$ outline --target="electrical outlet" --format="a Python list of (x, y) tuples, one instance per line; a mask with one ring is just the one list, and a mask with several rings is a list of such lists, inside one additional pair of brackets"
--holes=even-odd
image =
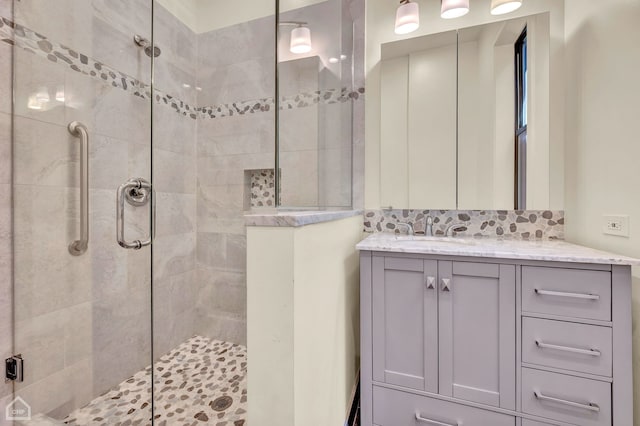
[(629, 237), (629, 215), (606, 215), (602, 217), (604, 218), (603, 228), (603, 233), (609, 235)]

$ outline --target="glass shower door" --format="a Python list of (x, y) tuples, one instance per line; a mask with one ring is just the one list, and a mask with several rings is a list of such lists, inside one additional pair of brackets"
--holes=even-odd
[(14, 352), (24, 359), (23, 380), (14, 382), (14, 400), (8, 412), (25, 423), (52, 424), (105, 424), (125, 415), (134, 423), (150, 423), (152, 382), (151, 269), (150, 227), (153, 203), (150, 199), (151, 165), (151, 144), (152, 6), (149, 0), (109, 1), (65, 1), (14, 0), (13, 16), (3, 16), (3, 41), (11, 40), (13, 60), (12, 167)]

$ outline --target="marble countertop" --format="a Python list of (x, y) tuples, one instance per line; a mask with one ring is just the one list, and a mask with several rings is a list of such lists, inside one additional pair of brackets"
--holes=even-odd
[(312, 211), (298, 211), (269, 210), (262, 212), (252, 212), (245, 215), (245, 221), (247, 226), (284, 227), (297, 227), (347, 218), (355, 216), (362, 215), (362, 210), (334, 210)]
[(640, 259), (636, 259), (602, 251), (558, 240), (540, 240), (530, 241), (489, 238), (453, 238), (412, 236), (389, 233), (374, 233), (363, 240), (355, 247), (360, 251), (371, 251), (463, 256), (478, 257), (549, 261), (583, 263), (622, 265), (640, 265)]

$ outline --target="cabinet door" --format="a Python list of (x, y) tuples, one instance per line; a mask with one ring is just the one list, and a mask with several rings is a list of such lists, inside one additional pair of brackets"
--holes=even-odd
[(408, 258), (384, 257), (373, 257), (373, 328), (373, 380), (377, 381), (437, 393), (438, 385), (437, 272), (437, 261)]
[(479, 263), (440, 261), (439, 266), (439, 394), (508, 409), (515, 409), (516, 338), (515, 289), (515, 266)]

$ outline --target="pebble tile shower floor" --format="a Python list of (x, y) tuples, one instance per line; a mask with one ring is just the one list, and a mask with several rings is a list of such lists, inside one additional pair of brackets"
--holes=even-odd
[[(246, 347), (239, 345), (199, 336), (195, 336), (185, 342), (159, 359), (155, 365), (155, 424), (164, 426), (185, 425), (245, 426), (247, 401), (246, 380), (247, 364)], [(149, 402), (150, 388), (149, 383), (151, 367), (147, 367), (105, 394), (95, 399), (85, 407), (75, 410), (64, 420), (64, 424), (77, 425), (114, 425), (118, 426), (151, 425)]]

